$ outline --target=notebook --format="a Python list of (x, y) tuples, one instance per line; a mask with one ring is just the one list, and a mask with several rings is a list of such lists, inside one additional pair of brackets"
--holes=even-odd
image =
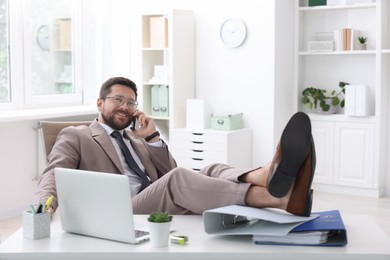
[(129, 181), (128, 177), (124, 175), (63, 168), (54, 168), (62, 229), (66, 232), (106, 239), (128, 243), (135, 244), (143, 242), (149, 239), (149, 235), (146, 228), (135, 228), (134, 223)]

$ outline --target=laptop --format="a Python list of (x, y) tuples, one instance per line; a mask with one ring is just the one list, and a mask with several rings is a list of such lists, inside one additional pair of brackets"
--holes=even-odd
[(62, 229), (67, 232), (111, 240), (128, 243), (135, 244), (143, 242), (149, 239), (149, 234), (146, 228), (135, 229), (134, 223), (129, 181), (128, 177), (125, 175), (64, 168), (55, 168), (54, 171), (55, 176)]

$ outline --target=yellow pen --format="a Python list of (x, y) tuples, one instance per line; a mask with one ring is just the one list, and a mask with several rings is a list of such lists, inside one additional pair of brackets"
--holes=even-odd
[(51, 196), (46, 200), (45, 207), (45, 211), (48, 211), (51, 204), (54, 199), (54, 196), (53, 195)]

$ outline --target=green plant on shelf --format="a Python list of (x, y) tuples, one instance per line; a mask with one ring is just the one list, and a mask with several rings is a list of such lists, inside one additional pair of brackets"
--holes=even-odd
[(317, 110), (318, 104), (324, 113), (325, 112), (330, 111), (331, 105), (336, 107), (339, 106), (342, 108), (345, 106), (345, 101), (344, 97), (345, 91), (345, 86), (350, 84), (345, 82), (339, 82), (340, 91), (332, 90), (329, 96), (327, 93), (327, 90), (313, 87), (309, 87), (303, 90), (302, 95), (301, 102), (305, 105), (307, 109), (312, 110), (313, 108)]
[(368, 37), (359, 36), (358, 39), (359, 43), (362, 44), (366, 44)]

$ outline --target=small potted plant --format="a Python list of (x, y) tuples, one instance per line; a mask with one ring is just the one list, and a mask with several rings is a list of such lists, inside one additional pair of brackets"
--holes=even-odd
[(339, 105), (342, 109), (345, 105), (345, 101), (344, 97), (345, 91), (345, 86), (350, 84), (343, 82), (339, 82), (340, 91), (333, 90), (329, 96), (326, 91), (328, 90), (311, 87), (309, 87), (303, 90), (302, 95), (303, 95), (301, 101), (307, 109), (312, 110), (314, 109), (318, 113), (329, 113), (329, 114), (337, 112), (337, 108)]
[(150, 237), (151, 246), (154, 247), (164, 247), (168, 246), (171, 224), (173, 216), (168, 213), (168, 212), (157, 211), (151, 213), (148, 218)]
[(360, 36), (359, 35), (358, 40), (360, 44), (361, 50), (366, 50), (367, 48), (366, 42), (367, 42), (368, 37)]

